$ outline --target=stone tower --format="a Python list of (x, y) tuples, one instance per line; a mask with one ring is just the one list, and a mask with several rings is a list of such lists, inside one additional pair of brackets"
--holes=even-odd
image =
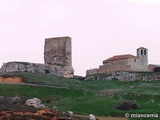
[(54, 65), (67, 66), (72, 66), (71, 50), (71, 38), (69, 37), (58, 37), (54, 38), (46, 38), (45, 41), (44, 56), (45, 65), (46, 64)]
[(148, 71), (148, 49), (144, 48), (145, 47), (141, 47), (137, 49), (137, 56), (139, 59), (139, 67), (140, 71)]

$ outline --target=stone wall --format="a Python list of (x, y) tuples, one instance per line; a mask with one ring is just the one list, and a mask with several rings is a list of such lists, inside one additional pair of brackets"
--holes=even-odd
[(141, 71), (140, 61), (138, 57), (138, 59), (134, 58), (135, 59), (128, 59), (128, 63), (131, 67), (129, 71)]
[(91, 79), (96, 80), (111, 80), (115, 78), (122, 81), (129, 81), (144, 80), (160, 80), (160, 73), (148, 72), (135, 72), (119, 71), (108, 71), (108, 72), (101, 74), (97, 75), (96, 73), (96, 75), (92, 75), (86, 76), (85, 80), (93, 80)]
[(118, 70), (122, 70), (129, 71), (131, 67), (132, 66), (128, 65), (128, 59), (123, 59), (119, 60), (111, 61), (106, 62), (108, 63), (101, 66), (99, 66), (99, 71), (98, 69), (99, 73), (103, 73), (101, 72), (105, 71), (103, 72), (107, 71), (111, 71), (112, 70), (113, 71)]
[(86, 75), (93, 75), (98, 73), (98, 69), (89, 69), (91, 70), (86, 70)]
[(56, 65), (42, 64), (35, 63), (21, 62), (7, 62), (9, 63), (4, 63), (1, 68), (0, 70), (0, 74), (10, 73), (21, 72), (25, 72), (38, 73), (42, 73), (58, 76), (69, 77), (67, 78), (72, 77), (73, 77), (73, 72), (74, 72), (72, 67), (68, 66), (60, 66)]

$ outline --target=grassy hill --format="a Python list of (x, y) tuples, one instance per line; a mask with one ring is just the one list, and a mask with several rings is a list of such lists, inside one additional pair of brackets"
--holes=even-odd
[[(19, 96), (25, 99), (36, 97), (42, 100), (45, 105), (51, 108), (54, 106), (56, 106), (62, 110), (67, 111), (74, 111), (75, 113), (87, 115), (91, 113), (99, 116), (103, 116), (124, 117), (124, 113), (149, 113), (160, 114), (160, 81), (139, 81), (129, 82), (114, 80), (109, 81), (99, 80), (80, 81), (75, 79), (70, 79), (37, 73), (17, 73), (13, 74), (8, 74), (4, 76), (19, 76), (23, 78), (24, 82), (28, 83), (44, 85), (50, 85), (48, 86), (31, 86), (4, 84), (0, 84), (0, 96)], [(114, 106), (120, 105), (125, 101), (129, 101), (138, 104), (139, 109), (135, 110), (117, 110)], [(57, 86), (62, 88), (54, 88), (49, 86)]]

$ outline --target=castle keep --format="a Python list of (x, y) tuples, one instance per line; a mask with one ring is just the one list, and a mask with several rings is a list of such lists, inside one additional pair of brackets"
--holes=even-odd
[(87, 70), (86, 74), (89, 75), (97, 74), (101, 74), (105, 73), (109, 71), (148, 71), (148, 49), (144, 48), (145, 47), (141, 47), (137, 49), (137, 56), (131, 55), (132, 54), (120, 55), (114, 56), (107, 59), (103, 61), (103, 65), (101, 67), (100, 65), (98, 69), (95, 69)]
[(23, 62), (12, 62), (4, 63), (0, 69), (0, 74), (15, 72), (30, 72), (34, 73), (38, 72), (53, 75), (58, 76), (69, 77), (73, 77), (74, 75), (74, 71), (72, 65), (72, 61), (71, 54), (72, 56), (71, 47), (71, 38), (69, 37), (58, 37), (54, 38), (49, 38), (45, 39), (44, 54), (44, 64), (33, 63)]
[(69, 37), (58, 37), (56, 38), (49, 38), (45, 39), (44, 57), (45, 64), (59, 65), (66, 66), (72, 66), (71, 53), (71, 38)]

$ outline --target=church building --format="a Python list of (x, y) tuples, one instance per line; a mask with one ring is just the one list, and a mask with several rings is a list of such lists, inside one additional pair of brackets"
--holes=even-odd
[(137, 55), (135, 56), (130, 54), (118, 55), (111, 57), (103, 61), (103, 65), (101, 67), (100, 65), (98, 69), (95, 69), (87, 70), (87, 75), (96, 74), (104, 73), (108, 71), (148, 71), (148, 49), (143, 47), (141, 47), (137, 49)]

